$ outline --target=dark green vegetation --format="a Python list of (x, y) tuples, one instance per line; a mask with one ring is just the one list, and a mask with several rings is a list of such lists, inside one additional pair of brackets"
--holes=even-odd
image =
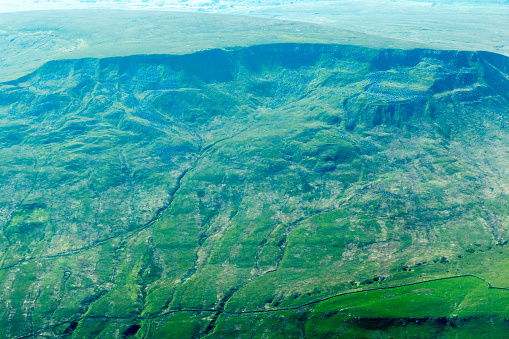
[(0, 219), (2, 223), (0, 275), (0, 337), (137, 338), (190, 337), (330, 337), (336, 335), (364, 337), (421, 337), (483, 335), (507, 329), (509, 291), (488, 288), (482, 280), (471, 276), (388, 289), (348, 294), (316, 303), (311, 302), (352, 291), (407, 284), (444, 277), (473, 274), (500, 288), (507, 285), (508, 157), (509, 59), (487, 52), (373, 49), (351, 46), (312, 44), (270, 44), (229, 50), (211, 50), (185, 55), (154, 55), (54, 61), (21, 78), (1, 84), (0, 90)]

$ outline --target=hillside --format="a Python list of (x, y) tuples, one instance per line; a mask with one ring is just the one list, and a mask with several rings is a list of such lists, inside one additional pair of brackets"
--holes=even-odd
[[(32, 337), (107, 338), (118, 337), (243, 337), (255, 327), (258, 336), (315, 337), (337, 335), (402, 335), (410, 333), (471, 333), (469, 329), (503, 331), (509, 318), (506, 307), (493, 306), (509, 295), (488, 286), (507, 288), (508, 154), (509, 58), (491, 53), (420, 49), (400, 50), (329, 44), (286, 43), (210, 50), (180, 55), (139, 55), (52, 61), (18, 79), (3, 82), (0, 87), (0, 183), (1, 259), (0, 336), (9, 338)], [(319, 302), (335, 295), (375, 288), (392, 289), (349, 294)]]

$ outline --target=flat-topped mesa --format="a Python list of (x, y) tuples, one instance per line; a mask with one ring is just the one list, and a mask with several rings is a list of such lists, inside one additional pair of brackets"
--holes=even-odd
[[(439, 102), (456, 101), (473, 106), (481, 101), (496, 97), (506, 101), (509, 97), (508, 57), (487, 52), (447, 51), (421, 49), (405, 50), (383, 49), (379, 50), (356, 46), (320, 44), (302, 44), (291, 43), (261, 45), (240, 48), (207, 50), (183, 55), (140, 55), (95, 59), (61, 60), (49, 62), (31, 74), (3, 84), (9, 85), (32, 84), (41, 90), (61, 92), (65, 87), (83, 86), (88, 81), (103, 80), (114, 81), (137, 81), (136, 91), (156, 90), (160, 92), (214, 83), (239, 82), (247, 86), (243, 91), (252, 91), (266, 99), (260, 104), (274, 107), (306, 95), (300, 88), (331, 88), (333, 93), (338, 93), (338, 88), (347, 89), (355, 85), (360, 90), (343, 93), (340, 106), (347, 128), (351, 130), (358, 124), (368, 127), (384, 124), (400, 126), (428, 118), (437, 119), (439, 115), (448, 115), (452, 113), (434, 109)], [(264, 74), (286, 71), (298, 74), (300, 70), (314, 70), (314, 74), (295, 79), (293, 84), (284, 83), (274, 77), (263, 79)], [(11, 102), (17, 99), (11, 94), (3, 93), (4, 102)], [(449, 128), (461, 127), (453, 120)]]
[(0, 24), (2, 28), (0, 39), (0, 48), (2, 55), (0, 62), (0, 81), (10, 80), (35, 70), (47, 61), (65, 59), (98, 58), (148, 54), (187, 54), (201, 50), (239, 46), (246, 47), (259, 44), (278, 43), (327, 43), (357, 45), (374, 48), (388, 47), (395, 48), (405, 48), (428, 47), (418, 43), (391, 39), (330, 27), (308, 23), (230, 15), (160, 11), (100, 10), (55, 10), (12, 13), (0, 13)]

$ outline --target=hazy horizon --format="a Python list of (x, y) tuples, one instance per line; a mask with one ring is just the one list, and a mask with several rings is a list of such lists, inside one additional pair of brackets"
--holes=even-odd
[(385, 1), (381, 0), (359, 1), (343, 0), (339, 1), (305, 0), (282, 0), (278, 1), (264, 0), (259, 1), (249, 0), (238, 1), (226, 0), (206, 1), (208, 0), (130, 0), (126, 1), (107, 0), (3, 0), (0, 4), (0, 13), (24, 11), (43, 10), (76, 9), (145, 9), (176, 10), (197, 10), (228, 11), (240, 9), (266, 7), (291, 6), (289, 7), (305, 4), (327, 4), (332, 5), (361, 4), (365, 5), (381, 3), (389, 6), (396, 3), (407, 4), (411, 3), (416, 4), (420, 3), (425, 6), (439, 6), (441, 5), (450, 7), (460, 5), (471, 5), (476, 6), (482, 4), (492, 4), (496, 5), (507, 4), (507, 1), (501, 0), (465, 0), (461, 1), (441, 0), (436, 1), (426, 0), (399, 0)]

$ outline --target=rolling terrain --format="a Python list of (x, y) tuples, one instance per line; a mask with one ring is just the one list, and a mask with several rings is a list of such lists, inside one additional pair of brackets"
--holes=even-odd
[[(337, 36), (321, 31), (294, 33), (303, 27), (290, 22), (269, 27), (275, 34), (256, 37), (257, 25), (210, 46), (210, 34), (195, 40), (192, 48), (179, 50), (183, 40), (161, 44), (158, 32), (137, 45), (121, 32), (110, 40), (93, 34), (73, 33), (68, 22), (54, 35), (62, 42), (80, 38), (86, 42), (74, 51), (58, 51), (59, 43), (29, 46), (29, 54), (3, 59), (3, 79), (0, 85), (0, 304), (0, 338), (58, 338), (337, 337), (488, 337), (508, 330), (508, 166), (509, 58), (490, 52), (438, 50), (344, 32)], [(174, 14), (184, 20), (220, 23), (220, 18)], [(23, 30), (23, 42), (38, 41)]]

